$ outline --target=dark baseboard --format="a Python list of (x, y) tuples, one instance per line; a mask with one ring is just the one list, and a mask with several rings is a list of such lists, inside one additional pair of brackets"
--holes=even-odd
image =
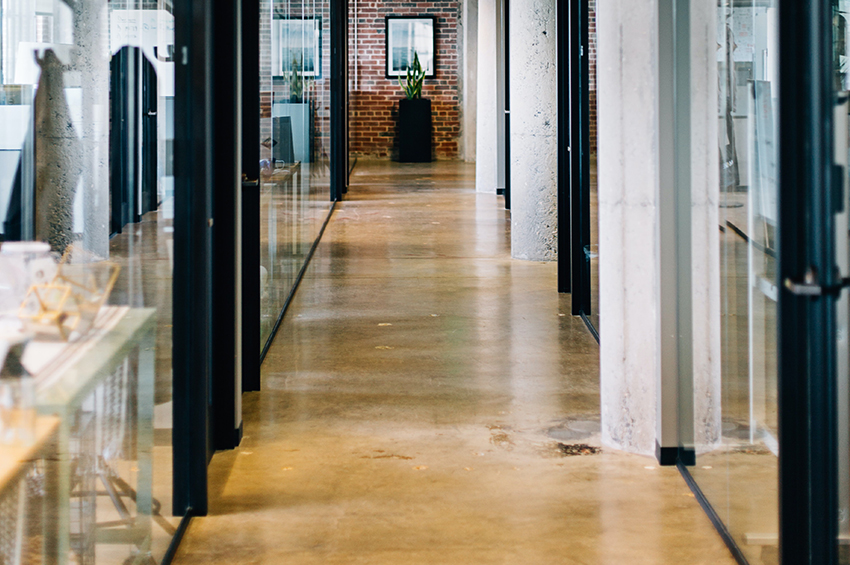
[(722, 521), (717, 513), (707, 499), (685, 465), (680, 462), (677, 467), (697, 500), (709, 518), (736, 561), (740, 565), (750, 565), (725, 525)]
[(171, 565), (181, 542), (193, 516), (191, 507), (182, 518), (179, 524), (176, 532), (169, 546), (164, 555), (160, 565)]
[(496, 194), (499, 195), (504, 196), (505, 192), (505, 189), (503, 188), (497, 188), (496, 190)]
[(581, 311), (580, 315), (585, 324), (592, 335), (598, 344), (600, 343), (600, 336), (598, 331), (593, 325), (585, 313)]
[(233, 441), (234, 448), (240, 444), (244, 434), (244, 420), (240, 423), (239, 427), (234, 430), (234, 443)]
[(656, 458), (659, 464), (663, 466), (673, 466), (677, 464), (679, 456), (679, 447), (662, 447), (656, 440)]
[(687, 467), (696, 465), (696, 459), (695, 450), (691, 448), (686, 448), (680, 447), (678, 456), (679, 462), (683, 465)]

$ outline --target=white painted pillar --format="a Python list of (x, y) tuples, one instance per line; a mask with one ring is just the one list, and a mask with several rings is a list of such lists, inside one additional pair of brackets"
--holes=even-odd
[(599, 251), (600, 323), (605, 332), (600, 347), (602, 439), (606, 445), (635, 453), (655, 455), (657, 392), (660, 374), (659, 225), (657, 0), (610, 0), (597, 4), (597, 52)]
[(462, 76), (463, 91), (462, 106), (462, 129), (461, 152), (463, 160), (467, 162), (475, 162), (477, 137), (476, 128), (477, 111), (478, 49), (478, 8), (479, 0), (464, 0), (462, 21), (463, 29), (463, 53)]
[(497, 16), (498, 0), (478, 0), (478, 35), (476, 133), (476, 191), (496, 194), (498, 178), (498, 101), (497, 97), (498, 85), (498, 39)]
[(510, 3), (509, 26), (510, 52), (510, 82), (511, 206), (511, 234), (512, 258), (537, 261), (548, 261), (557, 259), (557, 149), (558, 99), (556, 53), (556, 0), (526, 0)]

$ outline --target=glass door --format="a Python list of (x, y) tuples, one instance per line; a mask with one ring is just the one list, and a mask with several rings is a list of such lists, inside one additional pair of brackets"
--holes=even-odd
[(692, 6), (693, 13), (710, 21), (707, 29), (692, 27), (694, 54), (690, 64), (692, 81), (703, 81), (715, 89), (713, 95), (690, 94), (694, 147), (704, 142), (715, 155), (715, 166), (707, 165), (709, 181), (694, 177), (694, 223), (692, 227), (692, 255), (694, 360), (692, 380), (681, 388), (693, 392), (680, 438), (687, 438), (687, 455), (680, 458), (717, 520), (724, 524), (727, 542), (741, 560), (754, 564), (779, 564), (779, 505), (778, 354), (777, 343), (779, 296), (777, 234), (781, 226), (778, 204), (778, 115), (781, 99), (779, 84), (779, 0), (705, 0)]

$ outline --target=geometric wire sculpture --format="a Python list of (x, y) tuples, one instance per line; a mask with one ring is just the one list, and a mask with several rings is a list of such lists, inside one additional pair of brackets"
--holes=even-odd
[(69, 245), (58, 266), (56, 274), (50, 283), (32, 285), (19, 309), (18, 315), (34, 332), (43, 333), (47, 330), (55, 331), (66, 342), (74, 331), (83, 336), (90, 330), (99, 311), (108, 298), (120, 273), (120, 266), (111, 262), (99, 260), (81, 253)]

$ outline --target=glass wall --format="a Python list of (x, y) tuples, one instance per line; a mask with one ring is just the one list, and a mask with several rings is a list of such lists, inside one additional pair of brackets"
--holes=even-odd
[(330, 0), (264, 0), (261, 4), (260, 62), (261, 84), (261, 257), (261, 350), (266, 348), (277, 321), (327, 217), (330, 209)]
[(0, 0), (0, 252), (0, 563), (100, 563), (160, 562), (178, 525), (172, 514), (172, 427), (171, 308), (173, 256), (174, 21), (171, 2), (120, 0)]
[[(696, 463), (688, 469), (750, 564), (778, 564), (777, 306), (776, 237), (778, 228), (777, 139), (778, 82), (777, 0), (710, 0), (706, 8), (716, 13), (716, 38), (708, 37), (708, 43), (716, 45), (716, 98), (711, 107), (696, 109), (716, 116), (718, 184), (704, 200), (716, 206), (717, 228), (709, 227), (709, 241), (694, 237), (694, 257), (712, 262), (695, 266), (693, 279), (702, 292), (694, 297), (695, 313), (708, 311), (696, 332), (695, 353), (704, 363), (695, 366), (693, 409), (694, 421), (685, 422), (683, 437), (694, 437)], [(713, 69), (693, 68), (690, 76), (714, 76)], [(712, 341), (718, 340), (720, 358), (712, 358)]]

